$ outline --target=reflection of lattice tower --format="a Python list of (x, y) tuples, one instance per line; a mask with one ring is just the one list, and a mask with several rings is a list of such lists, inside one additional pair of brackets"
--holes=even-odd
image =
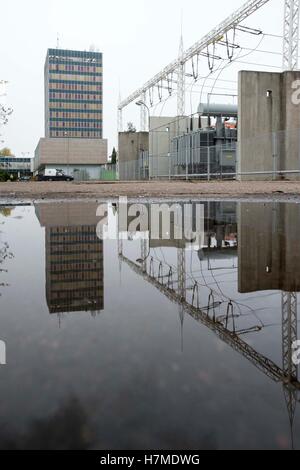
[(298, 379), (298, 369), (293, 360), (293, 345), (297, 339), (297, 293), (290, 293), (282, 292), (282, 335), (283, 357), (283, 371), (286, 378), (286, 382), (284, 385), (284, 392), (289, 414), (291, 425), (293, 424), (296, 408), (297, 396), (297, 392), (293, 386), (292, 388), (292, 383)]
[(148, 243), (148, 241), (145, 236), (142, 236), (141, 241), (141, 258), (143, 262), (142, 264), (143, 272), (146, 273), (147, 273), (147, 260), (149, 252)]
[(298, 67), (299, 38), (299, 8), (300, 0), (285, 0), (284, 13), (284, 21), (283, 44), (283, 70), (296, 70)]

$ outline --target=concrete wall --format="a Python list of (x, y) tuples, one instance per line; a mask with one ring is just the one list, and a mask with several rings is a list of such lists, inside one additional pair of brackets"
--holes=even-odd
[(119, 139), (118, 146), (119, 152), (118, 157), (120, 163), (134, 161), (138, 160), (140, 152), (149, 150), (149, 136), (148, 132), (120, 132), (119, 135)]
[(138, 164), (139, 156), (141, 152), (149, 150), (149, 132), (119, 132), (118, 147), (119, 169), (119, 180), (138, 179), (134, 176), (138, 173)]
[[(292, 96), (295, 91), (292, 86), (293, 82), (300, 79), (300, 72), (271, 73), (267, 72), (241, 71), (239, 75), (239, 133), (238, 137), (239, 143), (238, 173), (271, 172), (267, 175), (246, 175), (239, 178), (243, 180), (274, 180), (274, 171), (291, 171), (300, 170), (300, 109), (299, 105), (293, 103)], [(287, 175), (289, 179), (299, 179), (299, 175)]]
[(106, 139), (69, 139), (41, 138), (35, 152), (34, 165), (34, 169), (35, 171), (48, 165), (56, 167), (60, 167), (63, 165), (102, 165), (107, 163), (108, 155), (108, 144)]
[[(150, 149), (150, 155), (157, 156), (167, 156), (170, 152), (171, 146), (171, 142), (176, 136), (180, 135), (185, 134), (191, 131), (191, 119), (187, 117), (180, 118), (170, 117), (150, 117), (150, 141), (149, 145)], [(198, 119), (193, 119), (193, 128), (194, 130), (198, 129), (199, 121)]]

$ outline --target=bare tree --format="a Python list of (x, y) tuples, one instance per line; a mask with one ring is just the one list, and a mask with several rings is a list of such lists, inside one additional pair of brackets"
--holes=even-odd
[(8, 119), (10, 115), (11, 115), (13, 111), (12, 108), (6, 108), (5, 106), (1, 105), (0, 106), (0, 125), (5, 125), (8, 123)]
[[(9, 116), (12, 114), (13, 110), (12, 108), (4, 106), (1, 102), (0, 105), (0, 128), (8, 123)], [(2, 84), (7, 83), (2, 80), (1, 79), (0, 84)], [(5, 92), (4, 94), (0, 95), (0, 97), (3, 96), (5, 96)], [(1, 138), (1, 133), (0, 136)]]

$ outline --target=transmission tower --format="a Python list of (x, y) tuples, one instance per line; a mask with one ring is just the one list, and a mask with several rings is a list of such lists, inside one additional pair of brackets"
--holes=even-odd
[(283, 70), (296, 70), (298, 67), (299, 38), (299, 10), (300, 0), (285, 0), (284, 11), (284, 21), (283, 44)]
[(179, 50), (179, 61), (178, 72), (177, 99), (177, 113), (178, 117), (184, 116), (185, 114), (185, 85), (186, 77), (185, 72), (186, 68), (185, 63), (183, 57), (184, 57), (184, 53), (183, 36), (181, 35), (180, 45)]
[(141, 96), (141, 102), (145, 104), (143, 105), (141, 105), (140, 108), (140, 128), (142, 132), (146, 132), (147, 130), (147, 114), (146, 99), (146, 94), (144, 91)]
[(121, 93), (119, 90), (119, 98), (118, 115), (118, 132), (123, 132), (123, 108), (120, 107), (121, 99)]

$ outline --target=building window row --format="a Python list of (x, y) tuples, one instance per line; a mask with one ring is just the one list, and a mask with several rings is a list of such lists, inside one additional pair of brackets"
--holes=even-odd
[(95, 121), (102, 120), (102, 114), (98, 113), (82, 113), (72, 112), (74, 113), (68, 112), (55, 112), (51, 111), (50, 113), (50, 117), (53, 121), (54, 118), (60, 119), (75, 120), (79, 121), (82, 120), (82, 121), (91, 120)]
[(83, 74), (81, 73), (90, 74), (99, 74), (103, 72), (102, 66), (94, 66), (73, 65), (59, 64), (50, 64), (49, 68), (50, 72), (67, 72), (77, 74), (75, 73)]
[(74, 130), (89, 129), (95, 130), (103, 128), (102, 127), (102, 121), (95, 122), (97, 121), (93, 120), (87, 121), (86, 120), (81, 122), (79, 121), (65, 120), (65, 121), (57, 119), (51, 119), (50, 122), (50, 126), (52, 130), (54, 127), (59, 128), (65, 128), (65, 130), (70, 129)]
[[(88, 138), (101, 139), (102, 137), (102, 132), (97, 131), (92, 132), (88, 131), (70, 131), (69, 136), (69, 137), (74, 138)], [(65, 132), (63, 131), (50, 131), (50, 137), (55, 138), (65, 138)]]
[(96, 84), (88, 85), (76, 83), (51, 83), (51, 85), (49, 88), (50, 91), (54, 91), (59, 92), (63, 90), (64, 92), (73, 91), (79, 91), (84, 94), (87, 93), (102, 92), (102, 85), (100, 84), (94, 85)]
[(84, 97), (87, 95), (92, 94), (90, 95), (95, 95), (99, 98), (103, 95), (102, 88), (101, 86), (99, 90), (95, 89), (98, 87), (90, 87), (86, 90), (82, 89), (80, 89), (84, 87), (79, 87), (76, 89), (59, 88), (55, 88), (51, 87), (49, 90), (51, 91), (49, 92), (61, 93), (65, 93), (67, 97), (69, 95), (74, 94), (74, 91), (79, 93)]
[(87, 84), (102, 83), (102, 74), (96, 75), (98, 76), (77, 75), (72, 76), (65, 74), (54, 74), (50, 73), (49, 82), (52, 83), (72, 83), (77, 84), (78, 82)]
[(62, 93), (56, 92), (50, 92), (49, 97), (50, 95), (50, 99), (56, 99), (54, 98), (65, 99), (71, 99), (80, 100), (91, 101), (95, 101), (100, 99), (102, 95), (86, 94), (86, 95), (79, 93), (72, 93), (68, 94), (61, 92)]
[[(72, 108), (67, 107), (65, 110), (63, 107), (58, 108), (50, 107), (50, 115), (52, 115), (58, 117), (71, 117), (70, 115), (74, 113), (78, 113), (78, 117), (88, 118), (91, 117), (97, 118), (95, 115), (99, 114), (102, 115), (102, 108), (101, 110), (99, 106), (95, 109), (90, 109), (86, 110), (74, 107)], [(59, 115), (58, 115), (54, 113), (59, 113)], [(87, 115), (91, 113), (91, 116)], [(102, 117), (101, 115), (100, 118)]]
[(84, 60), (68, 59), (62, 59), (64, 58), (58, 59), (59, 58), (54, 59), (50, 58), (49, 63), (50, 67), (52, 65), (56, 66), (57, 64), (60, 65), (69, 65), (80, 66), (89, 67), (93, 69), (93, 67), (102, 68), (103, 66), (103, 61), (101, 60), (89, 61), (91, 60)]
[(50, 98), (50, 103), (55, 104), (55, 107), (67, 108), (68, 106), (72, 108), (75, 103), (76, 107), (80, 107), (85, 110), (90, 109), (102, 109), (102, 101), (92, 101), (72, 100), (51, 99)]

